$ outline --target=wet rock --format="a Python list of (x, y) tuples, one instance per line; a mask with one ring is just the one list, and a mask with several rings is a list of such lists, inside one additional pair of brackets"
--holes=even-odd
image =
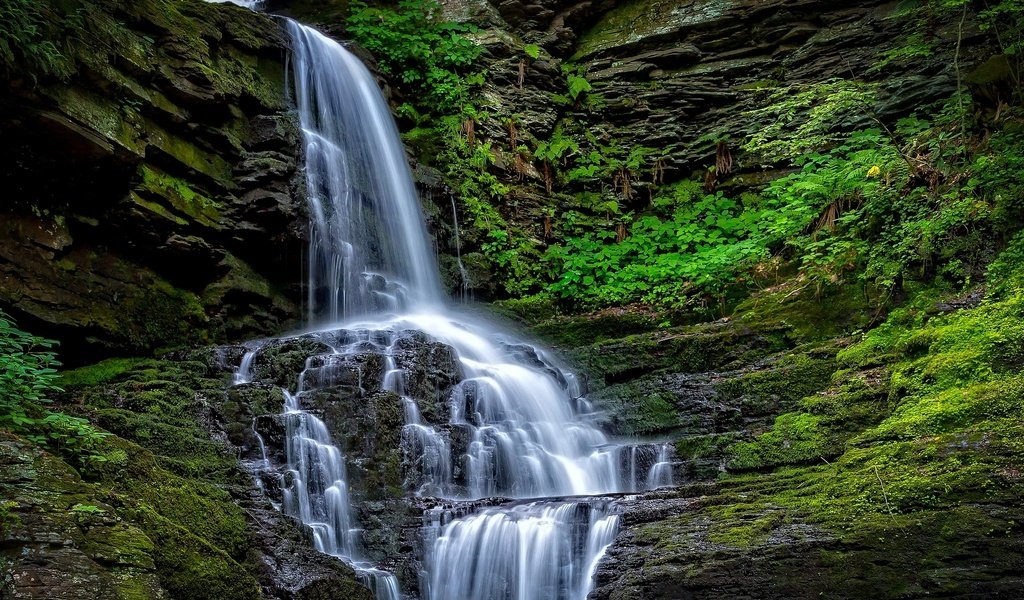
[(169, 597), (159, 583), (153, 557), (153, 542), (136, 526), (118, 519), (113, 507), (104, 502), (100, 491), (94, 486), (84, 483), (72, 467), (62, 461), (9, 434), (0, 433), (0, 489), (4, 507), (0, 528), (4, 560), (0, 565), (0, 590), (11, 599), (43, 599), (70, 600), (82, 598), (117, 600), (132, 598), (160, 599)]
[(102, 0), (91, 6), (86, 22), (65, 52), (79, 75), (67, 81), (23, 73), (0, 97), (7, 118), (1, 124), (0, 175), (15, 202), (5, 204), (0, 220), (0, 305), (41, 323), (36, 330), (61, 340), (64, 363), (83, 362), (105, 354), (149, 351), (203, 341), (236, 339), (286, 328), (298, 315), (293, 276), (300, 268), (301, 235), (305, 229), (304, 186), (300, 184), (298, 130), (286, 108), (283, 59), (288, 42), (276, 21), (230, 5), (180, 4), (172, 12), (150, 0), (128, 5)]
[(405, 371), (404, 378), (405, 393), (416, 400), (422, 417), (428, 422), (438, 424), (447, 423), (449, 419), (448, 400), (453, 387), (462, 379), (461, 369), (453, 349), (449, 346), (430, 339), (424, 334), (418, 332), (407, 335), (403, 334), (396, 342), (393, 349), (396, 366)]
[(312, 356), (333, 353), (332, 348), (315, 337), (307, 336), (303, 337), (275, 340), (260, 348), (253, 360), (252, 369), (252, 379), (276, 385), (291, 390), (297, 389), (300, 375), (306, 368), (307, 359)]

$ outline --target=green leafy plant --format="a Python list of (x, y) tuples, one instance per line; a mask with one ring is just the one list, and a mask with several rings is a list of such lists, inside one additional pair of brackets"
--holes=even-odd
[(835, 79), (808, 85), (779, 87), (768, 92), (762, 106), (744, 113), (756, 125), (755, 132), (742, 148), (770, 163), (796, 159), (806, 153), (825, 148), (841, 140), (844, 135), (842, 125), (853, 125), (868, 118), (868, 110), (874, 104), (877, 86), (852, 80)]
[(480, 49), (467, 35), (476, 32), (475, 26), (444, 21), (439, 17), (441, 5), (432, 0), (401, 0), (395, 8), (372, 6), (360, 0), (350, 2), (350, 12), (345, 24), (351, 38), (378, 56), (380, 69), (385, 73), (396, 77), (419, 95), (415, 103), (443, 114), (457, 112), (468, 102), (468, 82), (465, 76), (469, 68), (480, 54)]
[(0, 427), (15, 431), (23, 431), (39, 424), (44, 417), (41, 405), (50, 401), (50, 395), (59, 390), (55, 384), (58, 374), (55, 367), (59, 366), (54, 349), (56, 343), (20, 330), (9, 316), (0, 311)]
[(0, 311), (0, 428), (22, 435), (37, 443), (46, 445), (58, 451), (82, 456), (87, 461), (105, 459), (98, 451), (99, 444), (108, 434), (97, 429), (82, 418), (47, 410), (43, 407), (52, 401), (51, 396), (60, 391), (56, 384), (58, 376), (56, 354), (54, 349), (56, 342), (30, 334), (17, 328), (9, 316)]
[(763, 211), (746, 210), (735, 201), (720, 194), (697, 196), (693, 185), (678, 185), (655, 201), (658, 208), (672, 210), (669, 217), (646, 215), (628, 222), (628, 235), (624, 238), (615, 230), (607, 229), (569, 238), (564, 245), (551, 248), (548, 257), (559, 265), (563, 275), (550, 288), (551, 292), (589, 307), (641, 301), (663, 304), (688, 304), (695, 298), (694, 293), (717, 296), (736, 280), (742, 270), (764, 257), (766, 245), (761, 238)]
[(65, 79), (69, 77), (73, 71), (72, 63), (58, 45), (60, 39), (57, 13), (48, 2), (41, 0), (6, 0), (0, 3), (0, 63), (6, 66), (8, 70), (24, 70), (33, 76), (38, 74)]
[[(888, 127), (865, 128), (841, 135), (797, 117), (783, 128), (819, 132), (801, 140), (782, 135), (780, 140), (751, 142), (753, 148), (796, 154), (788, 162), (796, 170), (737, 200), (721, 194), (706, 195), (697, 181), (682, 183), (654, 195), (647, 210), (636, 215), (609, 193), (577, 193), (575, 209), (561, 214), (561, 226), (571, 234), (546, 254), (558, 276), (548, 291), (566, 303), (588, 308), (633, 302), (675, 306), (709, 306), (754, 283), (770, 264), (789, 264), (799, 281), (819, 294), (830, 288), (855, 284), (880, 303), (901, 297), (908, 279), (961, 289), (984, 277), (984, 268), (998, 243), (1020, 228), (1024, 219), (1024, 186), (1015, 174), (1024, 168), (1024, 155), (1019, 115), (1011, 110), (982, 137), (971, 134), (976, 128), (959, 107), (971, 101), (957, 96)], [(606, 148), (579, 155), (565, 179), (585, 181), (616, 168), (636, 166), (622, 150)], [(808, 97), (759, 114), (788, 115), (808, 99), (824, 94), (808, 90)], [(857, 112), (859, 90), (846, 90), (846, 99), (833, 106)], [(828, 97), (836, 90), (837, 82), (824, 82)], [(1012, 270), (999, 264), (993, 267), (993, 275)]]

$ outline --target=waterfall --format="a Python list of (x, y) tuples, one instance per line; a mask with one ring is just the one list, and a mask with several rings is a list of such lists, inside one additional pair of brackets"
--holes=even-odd
[(469, 296), (469, 274), (463, 263), (461, 254), (461, 240), (457, 209), (454, 195), (449, 194), (451, 204), (456, 255), (456, 262), (459, 273), (459, 299), (464, 302), (468, 300)]
[[(280, 509), (305, 525), (317, 549), (350, 562), (379, 600), (401, 599), (397, 578), (367, 560), (356, 506), (351, 501), (345, 455), (323, 419), (306, 408), (322, 393), (334, 394), (334, 401), (350, 401), (381, 393), (400, 402), (404, 420), (400, 445), (405, 457), (405, 492), (445, 508), (427, 510), (422, 520), (419, 590), (424, 600), (583, 600), (589, 593), (597, 564), (619, 527), (615, 504), (601, 494), (638, 491), (671, 483), (671, 446), (616, 442), (602, 432), (576, 378), (539, 348), (445, 305), (436, 259), (431, 251), (412, 177), (396, 126), (375, 80), (363, 64), (342, 46), (310, 28), (289, 20), (295, 95), (305, 148), (310, 220), (308, 308), (314, 332), (298, 336), (315, 346), (293, 388), (283, 386), (284, 459), (279, 459)], [(409, 367), (403, 353), (412, 342), (440, 344), (451, 351), (458, 377), (429, 419), (409, 383)], [(261, 353), (276, 341), (252, 343), (235, 376), (235, 385), (249, 385)], [(373, 354), (383, 366), (373, 378), (360, 361)], [(272, 469), (265, 449), (260, 468)]]
[(428, 514), (430, 532), (434, 534), (425, 560), (430, 577), (422, 583), (421, 595), (427, 599), (491, 600), (499, 598), (584, 600), (591, 587), (591, 579), (598, 560), (613, 539), (619, 516), (609, 513), (606, 505), (575, 502), (533, 503), (503, 508), (488, 508), (467, 517), (443, 523), (446, 515), (440, 510)]
[(217, 3), (229, 3), (234, 4), (253, 10), (259, 10), (265, 2), (262, 0), (207, 0), (208, 2)]
[(374, 78), (360, 60), (331, 39), (311, 28), (288, 20), (288, 29), (292, 38), (294, 83), (306, 155), (307, 194), (311, 216), (308, 301), (311, 320), (330, 323), (355, 315), (383, 313), (440, 304), (442, 296), (437, 265), (430, 247), (406, 156), (394, 120)]

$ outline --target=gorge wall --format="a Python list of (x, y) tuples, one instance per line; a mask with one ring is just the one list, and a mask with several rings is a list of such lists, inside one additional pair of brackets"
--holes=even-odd
[[(274, 414), (284, 401), (267, 382), (297, 378), (307, 357), (326, 350), (295, 342), (273, 345), (256, 383), (225, 389), (244, 349), (224, 344), (288, 331), (300, 318), (306, 219), (298, 132), (285, 90), (287, 42), (273, 19), (231, 6), (198, 2), (92, 0), (60, 4), (63, 12), (43, 15), (46, 28), (76, 36), (55, 69), (5, 67), (9, 83), (0, 93), (0, 175), (8, 191), (0, 212), (0, 306), (28, 330), (61, 340), (61, 358), (71, 366), (178, 349), (159, 359), (116, 359), (65, 373), (57, 405), (109, 431), (98, 461), (0, 433), (0, 505), (0, 589), (15, 598), (367, 598), (350, 569), (321, 555), (255, 488), (246, 464), (261, 457), (252, 422), (273, 445), (282, 432)], [(577, 366), (610, 434), (672, 443), (677, 488), (618, 498), (623, 528), (598, 570), (593, 598), (1015, 598), (1024, 585), (1020, 407), (1024, 406), (1020, 261), (1006, 259), (998, 277), (977, 276), (954, 291), (907, 283), (910, 301), (884, 304), (853, 283), (819, 294), (786, 271), (717, 312), (615, 307), (580, 317), (547, 300), (493, 304)], [(968, 85), (983, 112), (1000, 116), (1010, 75), (972, 18), (925, 22), (932, 50), (907, 61), (880, 59), (903, 48), (910, 34), (905, 3), (804, 0), (599, 0), (542, 2), (445, 0), (443, 17), (477, 27), (469, 36), (479, 45), (471, 115), (398, 110), (418, 93), (394, 74), (381, 73), (426, 201), (424, 208), (449, 288), (488, 301), (519, 297), (541, 288), (546, 249), (563, 241), (578, 221), (618, 237), (621, 214), (647, 211), (659, 190), (688, 178), (737, 196), (795, 168), (746, 153), (743, 142), (766, 126), (754, 113), (770, 101), (770, 90), (847, 79), (877, 86), (875, 101), (834, 122), (836, 132), (894, 123)], [(417, 509), (396, 501), (405, 485), (396, 398), (362, 393), (354, 379), (380, 370), (380, 356), (369, 352), (341, 381), (352, 401), (318, 405), (352, 463), (354, 494), (376, 560), (397, 571), (405, 589), (415, 590)], [(417, 376), (414, 396), (436, 402), (455, 381), (448, 348), (416, 337), (401, 356)], [(267, 8), (303, 17), (344, 40), (347, 3), (276, 0)], [(991, 235), (978, 246), (989, 263), (1008, 243)], [(577, 144), (560, 154), (550, 149), (569, 137)]]
[[(582, 226), (623, 234), (624, 215), (646, 212), (657, 194), (682, 180), (706, 181), (708, 189), (738, 195), (789, 171), (792, 167), (744, 151), (744, 143), (769, 124), (755, 112), (777, 101), (770, 91), (784, 89), (793, 95), (825, 82), (852, 81), (878, 89), (870, 104), (837, 116), (834, 132), (883, 124), (891, 128), (900, 119), (951, 96), (959, 78), (989, 91), (999, 87), (999, 78), (977, 67), (994, 53), (971, 19), (961, 32), (956, 21), (937, 20), (927, 28), (933, 50), (912, 60), (883, 60), (909, 43), (921, 17), (900, 2), (862, 2), (851, 5), (809, 1), (667, 1), (522, 3), (450, 1), (444, 3), (444, 17), (475, 24), (480, 30), (471, 36), (484, 50), (473, 70), (485, 74), (474, 94), (472, 117), (461, 125), (472, 132), (471, 148), (487, 147), (486, 170), (501, 186), (474, 176), (475, 166), (452, 167), (451, 162), (470, 164), (484, 160), (472, 153), (445, 153), (429, 115), (400, 118), (409, 148), (420, 164), (440, 171), (448, 188), (432, 191), (438, 201), (431, 220), (442, 253), (456, 253), (448, 197), (454, 192), (459, 209), (462, 261), (468, 270), (468, 287), (484, 300), (536, 292), (548, 275), (534, 266), (546, 262), (546, 252)], [(390, 81), (395, 105), (405, 101), (402, 82)], [(508, 238), (494, 239), (489, 231), (504, 226)], [(460, 280), (456, 267), (448, 262), (449, 279)], [(492, 206), (496, 216), (478, 207), (478, 201)], [(481, 185), (465, 186), (465, 179), (481, 179)], [(470, 136), (464, 131), (446, 131), (444, 135)], [(959, 51), (959, 65), (950, 59)]]

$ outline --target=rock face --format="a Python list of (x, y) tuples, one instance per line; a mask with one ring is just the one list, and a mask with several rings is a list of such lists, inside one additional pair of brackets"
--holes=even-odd
[[(449, 396), (462, 377), (453, 349), (417, 331), (362, 331), (336, 330), (268, 342), (254, 352), (249, 373), (250, 383), (233, 386), (229, 392), (230, 412), (225, 414), (228, 437), (262, 483), (267, 495), (280, 504), (283, 490), (292, 476), (288, 453), (288, 435), (299, 426), (294, 415), (282, 414), (284, 403), (282, 388), (295, 396), (298, 407), (320, 419), (345, 458), (347, 491), (360, 532), (359, 551), (364, 558), (396, 573), (405, 592), (417, 589), (418, 565), (415, 558), (422, 522), (422, 508), (410, 494), (420, 489), (430, 449), (417, 446), (415, 431), (406, 427), (409, 407), (394, 388), (419, 406), (421, 423), (445, 430), (450, 417)], [(237, 367), (242, 358), (224, 349), (221, 354), (234, 356), (229, 363)]]
[[(732, 318), (705, 324), (665, 326), (662, 314), (642, 328), (643, 317), (629, 314), (556, 319), (536, 326), (535, 333), (560, 345), (590, 377), (594, 407), (607, 413), (606, 427), (621, 434), (674, 439), (676, 487), (619, 499), (620, 531), (598, 568), (592, 599), (623, 600), (694, 598), (1012, 598), (1019, 592), (1024, 555), (1018, 446), (1005, 437), (1019, 434), (978, 417), (954, 418), (911, 435), (900, 419), (917, 420), (907, 377), (920, 368), (927, 383), (937, 374), (923, 367), (908, 367), (908, 356), (858, 346), (854, 334), (879, 316), (852, 295), (817, 299), (801, 297), (788, 285), (758, 295), (738, 308)], [(955, 351), (937, 344), (905, 351), (925, 358), (919, 363), (937, 365)], [(927, 309), (937, 315), (979, 309), (969, 302), (939, 303)], [(966, 402), (985, 388), (967, 383), (950, 396)], [(926, 412), (962, 411), (930, 398)], [(617, 323), (634, 333), (614, 334)], [(999, 397), (1017, 397), (1007, 389)]]
[(0, 306), (22, 318), (24, 325), (62, 340), (64, 360), (75, 362), (87, 355), (138, 352), (199, 341), (251, 337), (282, 329), (298, 317), (296, 302), (305, 224), (297, 126), (286, 102), (284, 63), (288, 43), (276, 21), (232, 5), (154, 0), (126, 4), (101, 0), (84, 5), (71, 33), (77, 42), (65, 52), (74, 72), (65, 79), (31, 73), (18, 74), (0, 94), (4, 118), (1, 124), (0, 175), (6, 189), (0, 222)]
[(5, 548), (1, 588), (9, 598), (50, 598), (64, 600), (81, 598), (116, 599), (129, 597), (133, 592), (144, 598), (167, 598), (159, 583), (153, 556), (153, 543), (135, 524), (124, 522), (112, 513), (112, 507), (101, 501), (96, 486), (85, 483), (74, 469), (59, 459), (22, 440), (5, 434), (0, 443), (0, 478), (4, 501), (0, 526)]
[[(476, 226), (479, 198), (453, 198), (461, 228), (458, 238), (452, 224), (453, 194), (442, 179), (424, 177), (429, 225), (444, 255), (461, 254), (461, 271), (453, 256), (441, 256), (442, 270), (456, 292), (467, 278), (469, 290), (486, 299), (523, 293), (521, 277), (550, 244), (560, 242), (583, 218), (612, 223), (605, 209), (612, 204), (623, 214), (643, 211), (659, 188), (687, 178), (703, 180), (721, 156), (728, 156), (729, 170), (718, 173), (710, 184), (738, 194), (776, 175), (771, 159), (746, 155), (740, 146), (763, 126), (749, 113), (770, 103), (770, 93), (839, 79), (878, 89), (874, 103), (836, 125), (837, 131), (875, 126), (877, 120), (890, 126), (919, 108), (947, 99), (956, 88), (956, 69), (951, 57), (957, 42), (957, 28), (939, 24), (928, 31), (936, 52), (910, 61), (884, 61), (885, 53), (906, 45), (911, 18), (900, 3), (876, 1), (851, 5), (819, 0), (662, 0), (561, 2), (526, 2), (503, 0), (444, 0), (444, 17), (477, 25), (481, 30), (472, 37), (484, 50), (473, 70), (487, 73), (472, 102), (477, 112), (470, 144), (487, 145), (492, 160), (487, 169), (505, 187), (488, 201), (505, 222), (511, 240), (507, 250), (523, 262), (496, 255), (489, 225)], [(451, 165), (436, 163), (438, 139), (422, 133), (422, 122), (399, 122), (416, 133), (406, 139), (423, 172), (449, 172)], [(965, 74), (989, 56), (977, 31), (967, 28), (961, 42), (960, 63)], [(579, 146), (547, 162), (536, 153), (547, 143), (571, 137)], [(595, 151), (599, 157), (629, 165), (585, 175), (572, 170), (588, 165)], [(587, 80), (590, 91), (571, 91), (566, 70)], [(405, 100), (401, 81), (390, 81), (396, 103)]]
[[(0, 596), (21, 599), (64, 599), (99, 598), (112, 600), (181, 598), (215, 600), (262, 598), (280, 600), (371, 599), (371, 595), (345, 563), (315, 551), (300, 527), (284, 515), (254, 486), (252, 476), (240, 466), (234, 445), (252, 432), (252, 410), (259, 409), (254, 390), (227, 391), (223, 368), (212, 352), (196, 352), (170, 360), (114, 361), (83, 369), (80, 379), (67, 379), (64, 409), (84, 416), (111, 433), (91, 454), (78, 451), (52, 454), (25, 440), (3, 433), (0, 445)], [(278, 398), (267, 398), (279, 410)]]

